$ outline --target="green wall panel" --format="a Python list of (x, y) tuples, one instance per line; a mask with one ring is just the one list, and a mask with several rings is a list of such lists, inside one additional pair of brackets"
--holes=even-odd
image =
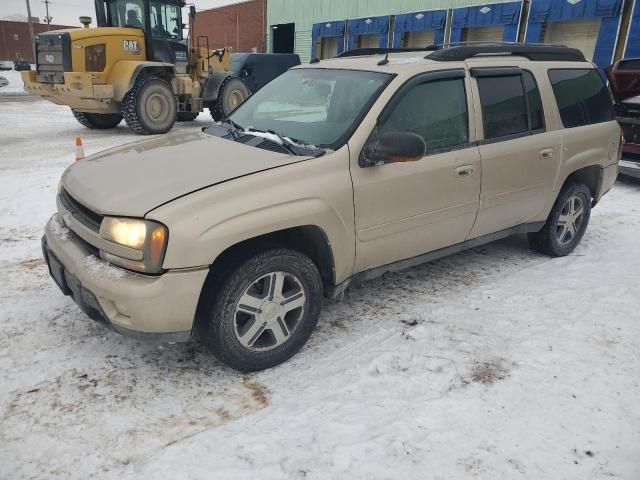
[(419, 11), (445, 9), (493, 3), (502, 3), (502, 0), (267, 0), (267, 44), (271, 49), (271, 26), (283, 23), (295, 23), (295, 52), (299, 54), (303, 62), (309, 62), (311, 49), (311, 35), (312, 25), (319, 22), (384, 15), (392, 15)]

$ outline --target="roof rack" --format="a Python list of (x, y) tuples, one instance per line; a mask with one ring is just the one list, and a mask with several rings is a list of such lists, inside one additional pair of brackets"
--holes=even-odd
[(508, 54), (522, 56), (532, 61), (572, 61), (587, 62), (581, 50), (559, 45), (519, 43), (487, 42), (470, 42), (462, 44), (456, 44), (439, 49), (428, 55), (425, 58), (438, 61), (462, 61), (477, 55), (488, 54)]
[(345, 51), (337, 55), (336, 58), (341, 58), (359, 56), (382, 55), (389, 53), (419, 52), (434, 51), (441, 47), (434, 45), (430, 45), (422, 48), (359, 48)]

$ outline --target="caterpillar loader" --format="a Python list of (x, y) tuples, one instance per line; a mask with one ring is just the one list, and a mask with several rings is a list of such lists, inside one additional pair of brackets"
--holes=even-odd
[[(186, 5), (183, 0), (95, 0), (97, 27), (91, 28), (91, 17), (79, 17), (84, 28), (45, 32), (36, 35), (36, 70), (22, 73), (25, 91), (39, 95), (57, 104), (69, 106), (77, 120), (84, 126), (94, 129), (106, 129), (116, 127), (123, 118), (135, 133), (143, 135), (164, 133), (171, 129), (175, 121), (191, 121), (204, 109), (208, 107), (214, 120), (223, 118), (244, 101), (250, 94), (242, 80), (229, 72), (230, 53), (227, 48), (210, 50), (206, 37), (183, 39), (182, 7)], [(195, 16), (195, 8), (191, 6), (189, 15), (191, 22)]]

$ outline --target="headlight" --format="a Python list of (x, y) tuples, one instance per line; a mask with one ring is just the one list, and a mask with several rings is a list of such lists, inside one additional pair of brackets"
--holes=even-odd
[(132, 270), (148, 273), (159, 273), (162, 269), (162, 265), (168, 238), (168, 231), (165, 226), (157, 222), (146, 220), (124, 218), (106, 217), (101, 221), (100, 234), (104, 239), (140, 251), (143, 257), (141, 261), (127, 259), (102, 251), (101, 256), (107, 261)]
[(97, 44), (85, 48), (85, 71), (90, 72), (100, 72), (104, 71), (106, 64), (106, 49), (105, 44)]

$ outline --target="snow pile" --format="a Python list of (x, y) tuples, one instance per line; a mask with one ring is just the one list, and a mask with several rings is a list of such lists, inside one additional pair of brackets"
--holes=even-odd
[(0, 87), (0, 96), (4, 94), (27, 94), (24, 90), (24, 84), (21, 77), (20, 72), (13, 70), (7, 71), (0, 71), (0, 77), (4, 77), (7, 81), (7, 85)]

